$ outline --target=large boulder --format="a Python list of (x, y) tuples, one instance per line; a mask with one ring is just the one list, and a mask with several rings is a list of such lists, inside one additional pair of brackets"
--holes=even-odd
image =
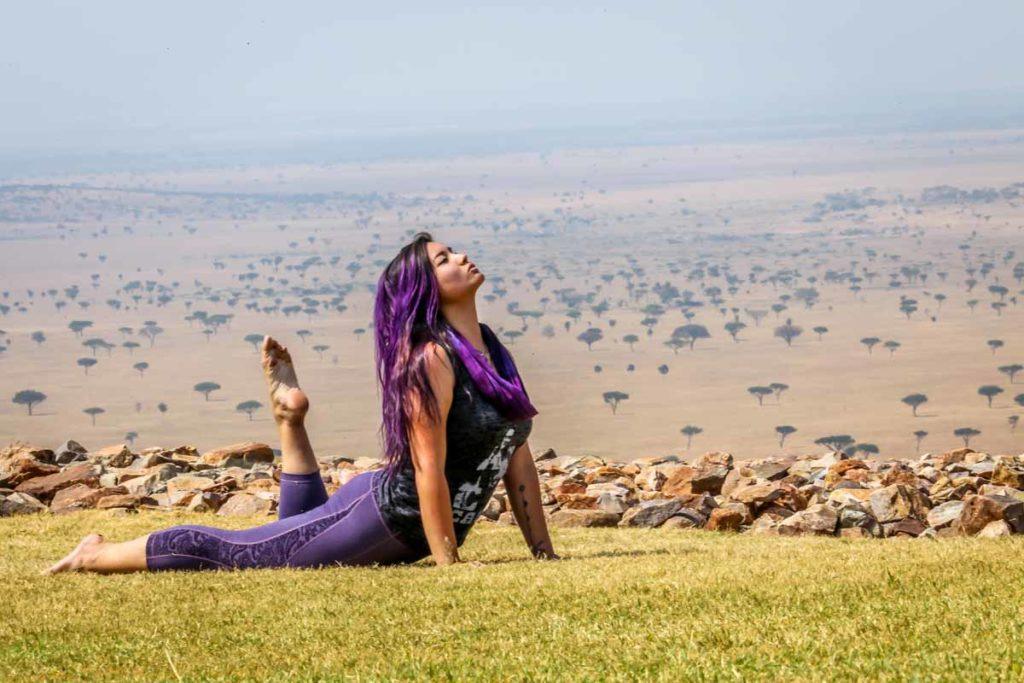
[(68, 439), (55, 450), (54, 462), (59, 465), (65, 465), (77, 461), (86, 459), (87, 455), (87, 449), (78, 442)]
[(891, 485), (874, 491), (869, 498), (871, 510), (877, 521), (881, 523), (896, 521), (909, 517), (924, 519), (930, 506), (926, 497), (916, 488), (901, 483)]
[[(208, 451), (202, 455), (201, 462), (217, 467), (228, 467), (235, 466), (248, 468), (258, 463), (274, 463), (274, 453), (270, 446), (262, 443), (248, 441)], [(374, 458), (374, 465), (379, 462)]]
[(0, 517), (27, 514), (32, 514), (49, 511), (49, 508), (42, 502), (33, 496), (29, 494), (21, 492), (15, 492), (8, 495), (0, 495)]
[(114, 487), (94, 488), (84, 484), (77, 484), (62, 489), (55, 494), (49, 507), (54, 513), (61, 514), (94, 507), (101, 498), (114, 495), (122, 495), (127, 493), (123, 486)]
[(242, 516), (265, 515), (269, 514), (272, 510), (273, 506), (272, 501), (249, 493), (236, 493), (229, 498), (223, 503), (217, 511), (217, 514), (223, 516)]
[(839, 516), (835, 509), (825, 504), (817, 504), (795, 513), (778, 523), (778, 531), (780, 535), (833, 535), (837, 526)]
[(676, 513), (682, 506), (681, 501), (674, 498), (669, 499), (644, 501), (626, 511), (619, 522), (619, 527), (655, 527), (659, 526)]
[(961, 514), (956, 524), (960, 533), (967, 535), (975, 535), (983, 529), (990, 523), (997, 520), (1004, 520), (1014, 533), (1020, 533), (1024, 528), (1024, 502), (1008, 496), (994, 495), (973, 495), (965, 499)]
[(16, 487), (21, 483), (32, 478), (53, 474), (60, 471), (60, 467), (54, 464), (54, 455), (52, 451), (21, 442), (14, 442), (0, 452), (0, 487)]
[(80, 484), (95, 488), (99, 485), (99, 477), (101, 473), (101, 466), (85, 463), (68, 466), (59, 472), (27, 480), (18, 485), (15, 490), (20, 492), (27, 493), (48, 504), (57, 492), (64, 488)]
[(90, 451), (87, 458), (88, 461), (97, 464), (101, 464), (107, 467), (118, 468), (129, 467), (134, 459), (134, 455), (130, 450), (127, 445), (123, 443), (105, 447), (95, 451)]

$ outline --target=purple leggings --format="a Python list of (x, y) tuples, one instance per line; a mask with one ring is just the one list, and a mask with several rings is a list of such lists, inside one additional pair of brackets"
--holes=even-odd
[(356, 475), (329, 497), (319, 471), (308, 474), (281, 474), (278, 520), (259, 526), (237, 531), (199, 525), (180, 525), (151, 533), (146, 542), (146, 565), (149, 571), (172, 570), (265, 568), (274, 567), (319, 567), (335, 565), (395, 564), (413, 562), (427, 556), (411, 549), (387, 528), (380, 515), (372, 490), (374, 479), (383, 470), (371, 470)]

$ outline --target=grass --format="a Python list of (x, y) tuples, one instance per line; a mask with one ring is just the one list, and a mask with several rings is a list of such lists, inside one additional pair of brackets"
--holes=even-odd
[[(428, 560), (402, 567), (147, 573), (36, 575), (93, 530), (120, 541), (177, 523), (212, 523), (209, 515), (149, 512), (116, 519), (96, 510), (61, 516), (0, 518), (0, 679), (190, 681), (254, 679), (629, 680), (1020, 680), (1024, 675), (1024, 547), (1023, 538), (882, 541), (829, 538), (778, 538), (679, 530), (553, 529), (555, 547), (566, 559), (557, 563), (530, 560), (517, 528), (477, 524), (460, 554), (489, 566), (434, 568)], [(216, 518), (215, 527), (244, 528), (266, 520)]]

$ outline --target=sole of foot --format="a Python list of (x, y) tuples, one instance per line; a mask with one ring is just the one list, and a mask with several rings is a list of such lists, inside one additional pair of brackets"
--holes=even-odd
[(287, 348), (269, 336), (265, 336), (261, 348), (261, 364), (267, 381), (273, 415), (277, 423), (300, 424), (308, 410), (308, 398), (299, 387), (293, 362)]
[(83, 555), (92, 550), (98, 545), (104, 542), (104, 537), (100, 534), (93, 533), (84, 537), (74, 549), (58, 562), (41, 572), (42, 575), (51, 575), (66, 571), (78, 571), (82, 568), (83, 562)]

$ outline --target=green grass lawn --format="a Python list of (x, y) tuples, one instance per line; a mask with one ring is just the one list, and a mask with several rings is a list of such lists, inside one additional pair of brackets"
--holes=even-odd
[(829, 538), (779, 538), (680, 530), (554, 529), (555, 549), (567, 558), (557, 563), (530, 560), (517, 528), (477, 525), (460, 554), (488, 565), (434, 568), (429, 560), (403, 567), (38, 576), (38, 572), (68, 551), (90, 530), (120, 541), (180, 522), (242, 529), (268, 520), (148, 512), (115, 519), (95, 510), (66, 515), (0, 518), (0, 680), (141, 680), (333, 679), (560, 680), (707, 680), (1024, 679), (1024, 538), (884, 541)]

